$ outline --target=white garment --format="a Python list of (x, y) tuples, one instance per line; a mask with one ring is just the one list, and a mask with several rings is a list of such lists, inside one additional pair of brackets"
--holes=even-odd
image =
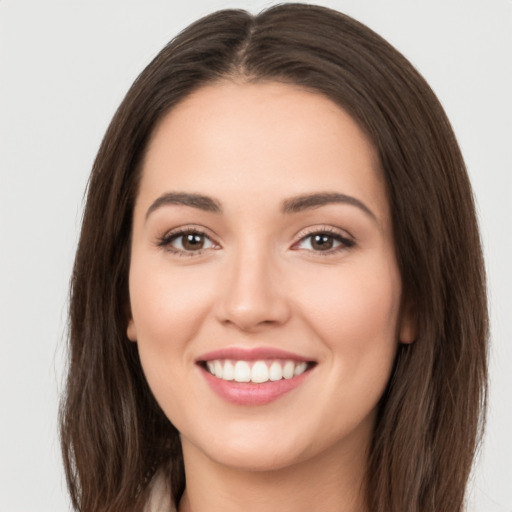
[(150, 495), (143, 512), (177, 512), (175, 507), (171, 501), (171, 492), (166, 480), (162, 473), (157, 473), (153, 478), (150, 484)]

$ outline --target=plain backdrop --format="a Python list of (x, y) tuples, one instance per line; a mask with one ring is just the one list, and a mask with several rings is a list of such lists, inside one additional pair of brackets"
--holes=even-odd
[[(58, 396), (62, 389), (68, 284), (80, 222), (83, 194), (93, 159), (112, 115), (137, 74), (177, 32), (202, 15), (221, 8), (238, 7), (257, 12), (274, 1), (134, 0), (0, 0), (0, 339), (0, 512), (52, 512), (68, 510), (57, 432)], [(341, 0), (317, 2), (350, 14), (384, 36), (413, 62), (437, 93), (452, 122), (464, 153), (477, 200), (488, 271), (492, 329), (490, 408), (487, 432), (471, 485), (472, 509), (481, 512), (512, 511), (512, 90), (512, 0)]]

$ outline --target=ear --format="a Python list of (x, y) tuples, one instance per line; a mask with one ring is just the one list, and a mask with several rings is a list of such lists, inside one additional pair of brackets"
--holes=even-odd
[(137, 333), (136, 329), (135, 324), (132, 317), (130, 316), (128, 323), (127, 332), (127, 336), (130, 341), (135, 342), (137, 341)]
[(400, 343), (407, 344), (413, 343), (418, 337), (417, 318), (415, 311), (409, 301), (401, 307), (402, 308), (400, 317), (399, 334), (398, 340), (399, 338)]

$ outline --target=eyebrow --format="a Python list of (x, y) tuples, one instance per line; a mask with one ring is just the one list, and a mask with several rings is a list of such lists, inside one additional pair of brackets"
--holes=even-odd
[(374, 220), (377, 221), (377, 218), (373, 211), (365, 204), (360, 200), (352, 196), (338, 193), (326, 192), (321, 193), (315, 193), (296, 197), (285, 200), (283, 204), (283, 213), (287, 214), (300, 212), (306, 210), (317, 208), (329, 204), (346, 204), (357, 207)]
[[(361, 201), (355, 197), (343, 194), (330, 192), (324, 192), (298, 196), (285, 200), (282, 205), (282, 212), (285, 214), (290, 214), (312, 209), (331, 204), (346, 204), (357, 207), (374, 220), (377, 221), (377, 218), (373, 211)], [(163, 206), (170, 205), (181, 205), (190, 207), (217, 214), (222, 213), (222, 208), (218, 200), (201, 194), (180, 192), (169, 192), (162, 195), (155, 200), (148, 209), (146, 213), (146, 220), (153, 211)]]
[(161, 206), (172, 205), (180, 205), (187, 206), (214, 213), (222, 213), (222, 209), (219, 202), (207, 196), (194, 193), (174, 192), (170, 192), (162, 195), (155, 200), (148, 209), (146, 213), (146, 220), (150, 214)]

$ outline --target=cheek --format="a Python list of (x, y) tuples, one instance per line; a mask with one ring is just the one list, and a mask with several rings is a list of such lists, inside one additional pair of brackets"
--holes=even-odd
[(302, 303), (301, 309), (306, 321), (322, 340), (329, 351), (340, 356), (332, 359), (338, 364), (345, 366), (346, 371), (355, 371), (359, 364), (379, 364), (386, 367), (392, 363), (398, 340), (397, 331), (401, 290), (400, 279), (395, 264), (384, 264), (380, 261), (375, 264), (364, 265), (359, 268), (347, 267), (335, 273), (329, 272), (323, 276), (319, 275), (309, 283), (307, 294), (300, 295)]
[(182, 343), (193, 338), (207, 309), (206, 299), (209, 280), (197, 274), (197, 269), (185, 268), (177, 271), (169, 266), (165, 261), (161, 264), (144, 265), (144, 261), (132, 261), (132, 266), (130, 270), (130, 296), (132, 316), (136, 327), (139, 344), (146, 344), (159, 345), (162, 350), (175, 349)]
[[(149, 385), (156, 399), (169, 418), (174, 423), (176, 419), (172, 413), (186, 408), (186, 400), (183, 404), (181, 399), (194, 400), (193, 391), (189, 381), (191, 377), (187, 370), (194, 367), (193, 341), (198, 335), (210, 310), (215, 291), (215, 276), (210, 269), (201, 269), (195, 266), (172, 268), (164, 255), (158, 257), (134, 253), (132, 257), (129, 279), (130, 299), (132, 318), (135, 326), (138, 350), (143, 370)], [(185, 388), (188, 394), (182, 393)]]
[[(335, 276), (317, 279), (307, 295), (302, 295), (305, 322), (315, 337), (321, 340), (325, 351), (324, 363), (327, 367), (326, 380), (323, 384), (322, 393), (318, 392), (315, 399), (321, 411), (320, 417), (331, 419), (331, 427), (326, 427), (325, 437), (340, 435), (358, 425), (371, 416), (385, 389), (391, 373), (398, 345), (397, 332), (401, 287), (397, 269), (394, 265), (384, 266), (375, 265), (364, 271), (341, 271)], [(337, 425), (337, 431), (332, 425)]]
[(149, 386), (155, 398), (166, 415), (174, 425), (181, 425), (182, 419), (181, 411), (187, 410), (187, 400), (197, 401), (189, 382), (185, 369), (193, 364), (193, 358), (189, 349), (189, 341), (195, 337), (201, 323), (201, 316), (205, 308), (201, 301), (204, 295), (187, 273), (173, 271), (165, 262), (159, 263), (157, 259), (132, 258), (129, 281), (132, 318), (136, 329), (137, 345), (143, 371)]
[(357, 325), (363, 329), (378, 325), (396, 324), (400, 294), (398, 278), (391, 271), (383, 280), (382, 275), (362, 275), (354, 272), (345, 274), (336, 279), (331, 276), (328, 283), (318, 283), (309, 294), (312, 301), (311, 307), (316, 316), (323, 317), (325, 323), (334, 325), (343, 319), (343, 323), (349, 319), (351, 324)]

